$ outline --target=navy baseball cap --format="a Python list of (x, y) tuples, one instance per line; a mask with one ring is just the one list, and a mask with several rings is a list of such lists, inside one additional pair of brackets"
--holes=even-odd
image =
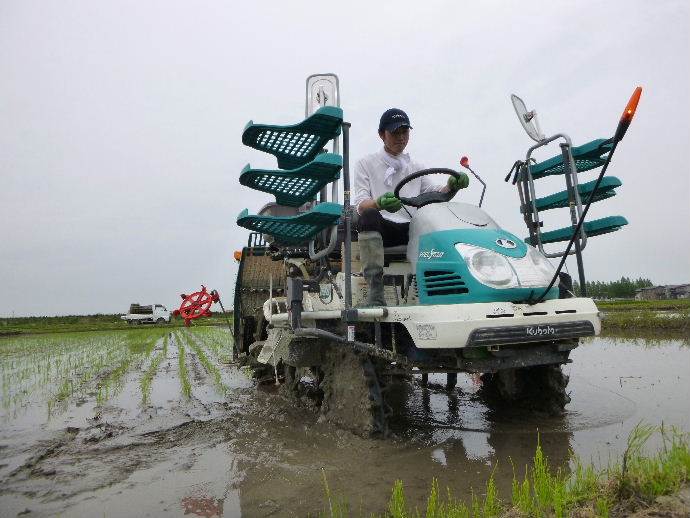
[(411, 127), (409, 118), (403, 110), (395, 108), (392, 108), (385, 111), (380, 118), (379, 131), (387, 130), (393, 132), (402, 126)]

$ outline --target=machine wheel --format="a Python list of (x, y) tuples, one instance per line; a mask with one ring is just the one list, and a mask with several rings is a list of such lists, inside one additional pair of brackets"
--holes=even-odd
[(323, 393), (321, 411), (325, 418), (340, 427), (348, 429), (356, 434), (367, 437), (385, 437), (387, 433), (386, 413), (381, 381), (374, 364), (366, 354), (358, 354), (353, 350), (345, 346), (335, 346), (322, 368), (324, 376), (321, 386)]
[(293, 366), (284, 364), (284, 381), (283, 388), (287, 395), (292, 396), (298, 396), (298, 388), (300, 379), (297, 373), (297, 368)]
[(480, 393), (489, 400), (499, 403), (503, 402), (556, 415), (562, 413), (566, 404), (571, 401), (566, 389), (569, 378), (562, 371), (560, 365), (542, 365), (530, 367), (503, 370), (496, 373), (486, 373), (481, 376), (482, 386)]
[(161, 318), (160, 318), (156, 320), (156, 324), (159, 325), (164, 325), (165, 323), (165, 319)]

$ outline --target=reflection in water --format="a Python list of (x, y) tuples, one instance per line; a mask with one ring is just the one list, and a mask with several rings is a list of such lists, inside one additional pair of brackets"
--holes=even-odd
[(477, 394), (478, 387), (471, 376), (459, 376), (458, 382), (459, 389), (447, 392), (432, 382), (428, 387), (416, 387), (412, 384), (397, 386), (394, 392), (398, 396), (390, 402), (395, 416), (391, 419), (391, 427), (394, 433), (408, 440), (443, 447), (434, 449), (430, 455), (438, 462), (443, 453), (443, 466), (463, 466), (472, 461), (480, 461), (489, 466), (517, 461), (517, 468), (533, 457), (538, 442), (554, 466), (567, 468), (570, 454), (573, 431), (569, 430), (566, 416), (546, 416), (529, 412), (519, 408), (494, 410), (487, 406)]
[(187, 496), (180, 501), (185, 515), (192, 514), (206, 518), (219, 517), (223, 516), (223, 507), (224, 501), (221, 499), (215, 499), (210, 497), (204, 496), (195, 497), (191, 496)]
[(460, 409), (459, 399), (454, 391), (448, 395), (448, 402), (447, 423), (451, 424), (459, 420), (459, 407)]

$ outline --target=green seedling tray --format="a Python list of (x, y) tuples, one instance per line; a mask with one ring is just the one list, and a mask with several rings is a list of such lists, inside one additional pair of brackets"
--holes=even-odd
[[(584, 223), (585, 231), (588, 237), (598, 236), (616, 231), (629, 223), (623, 216), (610, 216)], [(541, 233), (541, 239), (543, 244), (559, 242), (569, 241), (573, 234), (573, 227), (570, 226), (559, 229)], [(536, 242), (534, 242), (528, 237), (524, 241), (536, 246)]]
[(304, 244), (308, 242), (321, 231), (337, 223), (342, 213), (342, 205), (335, 203), (326, 202), (317, 205), (309, 211), (297, 216), (285, 217), (278, 217), (254, 215), (250, 215), (247, 209), (243, 210), (237, 217), (237, 224), (242, 227), (272, 236), (279, 244), (294, 245)]
[(249, 165), (245, 166), (240, 176), (240, 184), (257, 190), (275, 195), (276, 202), (281, 205), (297, 207), (313, 199), (320, 190), (328, 184), (339, 179), (342, 162), (342, 157), (334, 154), (325, 153), (316, 156), (314, 160), (296, 169), (286, 171), (280, 170), (273, 170), (251, 169)]
[[(549, 210), (559, 208), (564, 208), (569, 206), (568, 192), (565, 190), (536, 200), (535, 201), (536, 206), (539, 211)], [(601, 182), (593, 199), (593, 203), (612, 197), (616, 195), (615, 189), (621, 186), (622, 182), (617, 177), (604, 177)], [(578, 189), (583, 205), (588, 201), (596, 183), (596, 180), (578, 185)]]
[(341, 108), (328, 106), (319, 108), (314, 114), (298, 124), (285, 126), (256, 124), (251, 121), (247, 124), (243, 132), (242, 139), (243, 144), (271, 154), (277, 157), (279, 169), (294, 169), (302, 166), (313, 160), (322, 150), (326, 143), (340, 134), (343, 118), (343, 112)]
[[(581, 146), (572, 148), (573, 158), (578, 172), (587, 171), (602, 166), (605, 161), (605, 155), (611, 150), (612, 146), (610, 139), (597, 139)], [(541, 162), (530, 166), (530, 171), (533, 179), (537, 179), (553, 175), (559, 175), (564, 173), (563, 160), (562, 154)]]

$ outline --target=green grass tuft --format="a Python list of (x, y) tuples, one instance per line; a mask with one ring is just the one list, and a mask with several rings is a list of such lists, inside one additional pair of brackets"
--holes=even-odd
[[(402, 480), (396, 480), (383, 518), (492, 518), (505, 515), (524, 517), (566, 517), (574, 515), (609, 517), (614, 508), (629, 510), (641, 505), (650, 507), (658, 496), (673, 494), (689, 481), (690, 473), (690, 451), (688, 435), (677, 430), (640, 424), (629, 435), (627, 448), (621, 463), (600, 472), (591, 465), (585, 466), (576, 458), (572, 459), (570, 473), (552, 469), (538, 441), (531, 465), (525, 467), (524, 476), (520, 481), (514, 470), (510, 503), (500, 501), (493, 474), (486, 483), (483, 500), (473, 490), (467, 503), (455, 498), (449, 487), (442, 499), (437, 479), (433, 479), (424, 512), (410, 505), (406, 499)], [(350, 516), (346, 503), (342, 501), (336, 503), (323, 475), (330, 510), (321, 516)], [(644, 455), (644, 447), (652, 436), (661, 433), (663, 447), (653, 456)]]

